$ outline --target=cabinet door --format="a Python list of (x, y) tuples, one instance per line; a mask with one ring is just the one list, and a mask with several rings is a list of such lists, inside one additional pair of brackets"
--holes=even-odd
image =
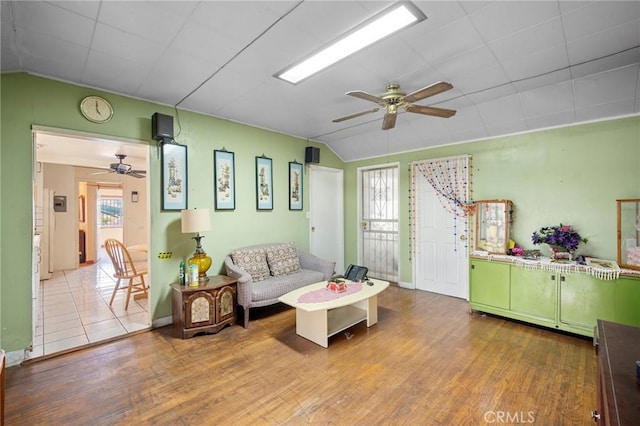
[(632, 278), (622, 277), (616, 282), (615, 295), (615, 322), (636, 326), (640, 326), (640, 280)]
[(211, 325), (215, 323), (215, 317), (214, 313), (215, 299), (209, 292), (203, 291), (198, 291), (186, 298), (184, 302), (185, 306), (185, 328), (198, 327), (207, 325)]
[(582, 328), (593, 331), (598, 319), (615, 321), (615, 295), (616, 281), (601, 280), (585, 274), (561, 274), (559, 278), (560, 294), (560, 322), (565, 324)]
[(510, 275), (510, 265), (507, 264), (476, 260), (472, 260), (470, 274), (470, 302), (496, 307), (503, 309), (509, 309), (510, 295), (509, 291)]
[(557, 280), (555, 275), (549, 271), (537, 270), (529, 270), (516, 266), (511, 266), (511, 283), (510, 306), (512, 311), (555, 322), (556, 318), (557, 284)]
[(217, 300), (217, 314), (216, 323), (220, 323), (229, 319), (234, 318), (235, 315), (236, 297), (234, 288), (230, 286), (226, 286), (219, 290), (216, 298)]

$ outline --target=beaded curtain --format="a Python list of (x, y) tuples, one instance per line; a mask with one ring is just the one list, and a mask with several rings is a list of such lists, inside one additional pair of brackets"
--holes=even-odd
[[(420, 173), (434, 189), (442, 205), (454, 218), (454, 235), (457, 235), (457, 218), (464, 218), (464, 230), (466, 235), (470, 235), (468, 231), (468, 218), (473, 206), (472, 195), (472, 158), (468, 155), (455, 157), (422, 161), (411, 163), (409, 170), (410, 176), (410, 217), (409, 221), (410, 227), (410, 261), (415, 256), (416, 222), (416, 178)], [(465, 240), (465, 249), (468, 249), (469, 240)]]

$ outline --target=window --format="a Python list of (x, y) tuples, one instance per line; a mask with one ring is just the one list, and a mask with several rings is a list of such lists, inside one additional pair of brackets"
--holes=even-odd
[(104, 227), (122, 226), (122, 216), (123, 202), (122, 197), (103, 197), (105, 198), (100, 198), (99, 203), (100, 225)]

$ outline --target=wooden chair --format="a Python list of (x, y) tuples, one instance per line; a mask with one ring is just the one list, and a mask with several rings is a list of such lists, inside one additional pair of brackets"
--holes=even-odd
[(109, 304), (111, 306), (122, 281), (128, 280), (126, 301), (125, 302), (125, 310), (127, 310), (132, 293), (135, 298), (148, 296), (147, 287), (143, 277), (147, 272), (146, 266), (141, 267), (133, 262), (130, 254), (126, 247), (119, 241), (115, 239), (107, 239), (104, 243), (105, 249), (113, 265), (115, 271), (114, 276), (117, 280)]

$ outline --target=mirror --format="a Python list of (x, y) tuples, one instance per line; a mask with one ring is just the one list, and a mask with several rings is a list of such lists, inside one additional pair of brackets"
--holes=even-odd
[(640, 270), (640, 248), (639, 244), (640, 238), (640, 199), (622, 199), (617, 201), (617, 263), (623, 268)]

